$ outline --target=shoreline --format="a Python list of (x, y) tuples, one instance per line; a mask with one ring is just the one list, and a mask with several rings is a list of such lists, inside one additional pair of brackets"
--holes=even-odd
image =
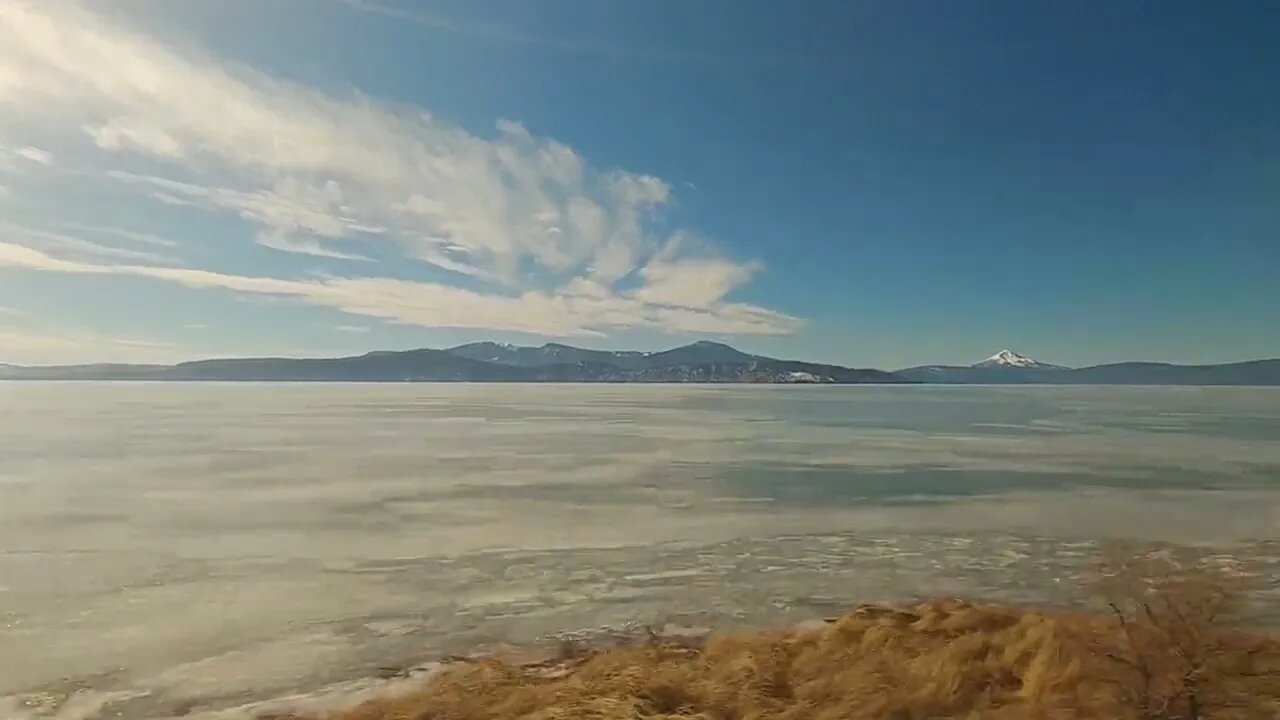
[[(1079, 673), (1078, 660), (1066, 659), (1062, 638), (1078, 634), (1097, 638), (1118, 633), (1112, 617), (1098, 611), (1064, 606), (1027, 606), (974, 602), (952, 598), (900, 604), (862, 604), (841, 615), (820, 617), (784, 627), (723, 632), (706, 627), (667, 626), (628, 634), (599, 629), (561, 633), (533, 647), (505, 647), (380, 668), (379, 674), (329, 683), (316, 688), (232, 705), (223, 698), (206, 706), (193, 701), (161, 708), (149, 703), (146, 692), (80, 690), (57, 702), (15, 704), (18, 695), (0, 699), (0, 716), (17, 720), (308, 720), (379, 720), (401, 717), (405, 710), (458, 701), (456, 683), (473, 683), (465, 693), (497, 696), (547, 692), (553, 699), (583, 683), (578, 676), (597, 680), (656, 661), (665, 671), (683, 663), (703, 669), (755, 661), (779, 648), (834, 647), (840, 659), (827, 658), (833, 672), (857, 653), (857, 643), (844, 647), (851, 639), (881, 638), (874, 652), (896, 653), (908, 645), (924, 643), (922, 653), (946, 654), (976, 642), (1008, 655), (1008, 647), (1021, 647), (1021, 666), (1009, 672), (1021, 682), (1033, 665), (1047, 657), (1063, 661), (1057, 671)], [(1264, 698), (1280, 718), (1280, 624), (1269, 624), (1257, 633), (1226, 633), (1233, 643), (1245, 640), (1265, 650), (1258, 657), (1275, 681)], [(448, 715), (452, 717), (490, 717), (493, 707), (478, 715)], [(1073, 676), (1073, 682), (1095, 682), (1097, 677)], [(966, 673), (967, 664), (950, 669)], [(1037, 703), (1062, 701), (1041, 697)], [(919, 662), (918, 657), (898, 662)]]
[[(897, 597), (872, 600), (843, 615), (835, 614), (852, 605), (834, 597), (806, 611), (784, 610), (777, 618), (764, 614), (754, 618), (663, 612), (651, 626), (636, 622), (596, 625), (569, 622), (550, 627), (538, 636), (504, 637), (486, 631), (445, 643), (428, 640), (418, 652), (385, 654), (381, 650), (365, 654), (369, 661), (357, 667), (303, 675), (313, 649), (299, 645), (298, 653), (277, 658), (275, 665), (260, 665), (273, 673), (297, 672), (298, 684), (274, 685), (238, 670), (236, 674), (250, 679), (242, 684), (218, 673), (238, 661), (220, 657), (217, 664), (206, 665), (203, 660), (172, 668), (198, 684), (174, 695), (153, 684), (121, 682), (109, 675), (87, 677), (0, 696), (0, 717), (10, 720), (166, 720), (189, 718), (196, 720), (251, 720), (288, 717), (333, 720), (371, 700), (382, 702), (419, 691), (442, 671), (500, 661), (519, 668), (544, 666), (570, 646), (592, 654), (649, 643), (679, 644), (719, 637), (767, 636), (822, 628), (851, 613), (899, 613), (934, 603), (964, 603), (958, 600), (930, 600), (923, 595)], [(1280, 596), (1274, 583), (1280, 560), (1275, 554), (1239, 555), (1214, 549), (1160, 545), (1140, 546), (1135, 556), (1167, 562), (1155, 574), (1172, 572), (1171, 558), (1183, 557), (1214, 578), (1251, 580), (1238, 594), (1249, 606), (1237, 618), (1254, 632), (1264, 632), (1280, 641)], [(1081, 604), (1092, 594), (1099, 554), (1091, 561), (1078, 557), (1078, 570), (1068, 582), (1038, 587), (1041, 592), (988, 595), (991, 587), (966, 596), (982, 600), (967, 605), (1041, 616), (1095, 615), (1106, 606)], [(502, 623), (501, 618), (491, 618), (487, 623)]]
[[(1115, 615), (1064, 609), (1051, 610), (943, 599), (907, 606), (861, 605), (838, 617), (827, 617), (784, 628), (743, 633), (655, 633), (595, 648), (563, 646), (556, 651), (462, 658), (439, 665), (420, 678), (418, 690), (371, 697), (350, 709), (330, 708), (318, 714), (286, 710), (270, 720), (391, 720), (409, 716), (492, 720), (531, 717), (608, 719), (694, 717), (812, 718), (1028, 717), (1067, 712), (1079, 718), (1148, 718), (1152, 708), (1189, 703), (1188, 717), (1201, 717), (1194, 708), (1219, 703), (1224, 718), (1280, 717), (1280, 634), (1243, 633), (1197, 620), (1198, 601), (1188, 586), (1178, 585), (1167, 616), (1138, 612), (1126, 619), (1116, 604)], [(1185, 636), (1164, 631), (1183, 626)]]

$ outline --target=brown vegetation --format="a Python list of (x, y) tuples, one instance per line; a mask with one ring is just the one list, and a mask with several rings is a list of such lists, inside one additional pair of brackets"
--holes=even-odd
[(702, 718), (706, 720), (803, 719), (807, 720), (965, 718), (1077, 718), (1197, 720), (1201, 718), (1280, 718), (1280, 639), (1234, 634), (1228, 622), (1239, 600), (1237, 577), (1168, 554), (1114, 555), (1099, 568), (1098, 585), (1108, 611), (1095, 614), (1033, 611), (955, 601), (934, 601), (903, 609), (864, 606), (819, 628), (715, 637), (701, 647), (680, 646), (657, 638), (562, 660), (552, 667), (521, 666), (494, 659), (451, 666), (413, 695), (368, 703), (340, 716), (340, 720), (438, 720)]

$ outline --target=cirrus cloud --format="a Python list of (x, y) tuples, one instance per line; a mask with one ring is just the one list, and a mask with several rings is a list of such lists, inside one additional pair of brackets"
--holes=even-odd
[(176, 344), (143, 338), (117, 337), (82, 331), (54, 331), (0, 326), (0, 343), (7, 361), (18, 364), (66, 364), (88, 362), (162, 363), (186, 359), (190, 352)]
[(748, 304), (726, 303), (712, 311), (685, 307), (652, 304), (631, 296), (600, 291), (588, 285), (574, 285), (557, 292), (526, 291), (517, 295), (487, 294), (443, 284), (378, 277), (321, 277), (300, 279), (238, 275), (191, 268), (150, 265), (96, 263), (62, 259), (20, 244), (0, 241), (0, 266), (56, 273), (110, 275), (146, 278), (196, 289), (212, 289), (254, 295), (289, 298), (351, 314), (422, 327), (481, 328), (561, 337), (602, 335), (609, 329), (640, 327), (688, 332), (714, 332), (770, 334), (797, 322), (794, 318)]
[(664, 180), (642, 173), (596, 168), (565, 143), (535, 135), (518, 122), (500, 120), (486, 137), (439, 121), (419, 108), (383, 102), (353, 93), (341, 97), (188, 51), (180, 53), (140, 33), (117, 27), (71, 3), (0, 0), (0, 131), (8, 124), (16, 132), (33, 125), (80, 138), (98, 170), (76, 174), (77, 182), (106, 182), (134, 193), (140, 203), (161, 202), (175, 209), (231, 214), (256, 228), (247, 239), (274, 250), (339, 264), (392, 254), (401, 257), (393, 273), (296, 278), (231, 274), (118, 258), (70, 257), (59, 247), (32, 247), (30, 238), (8, 238), (0, 263), (44, 272), (83, 272), (159, 280), (187, 287), (290, 297), (350, 314), (427, 327), (491, 328), (556, 336), (595, 335), (630, 326), (678, 332), (777, 334), (793, 331), (800, 319), (728, 298), (764, 268), (703, 249), (691, 253), (680, 231), (666, 227), (673, 190)]

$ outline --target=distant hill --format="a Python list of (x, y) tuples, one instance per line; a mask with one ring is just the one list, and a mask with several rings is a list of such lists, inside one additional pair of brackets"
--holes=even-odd
[(1007, 350), (1003, 350), (990, 358), (970, 366), (927, 365), (897, 370), (895, 374), (914, 382), (949, 384), (1103, 384), (1126, 385), (1280, 385), (1280, 359), (1211, 365), (1179, 365), (1166, 363), (1126, 362), (1079, 368), (1073, 368), (1043, 363)]
[(146, 365), (97, 365), (42, 367), (0, 366), (0, 379), (23, 380), (80, 380), (394, 382), (594, 382), (601, 383), (650, 382), (751, 383), (898, 383), (907, 381), (889, 372), (769, 358), (747, 354), (722, 343), (702, 341), (660, 352), (591, 350), (553, 343), (534, 348), (487, 342), (469, 344), (443, 350), (378, 351), (351, 357), (307, 359), (299, 358), (249, 358), (201, 360), (168, 366)]
[(1160, 363), (1129, 362), (1089, 367), (1067, 371), (1060, 381), (1083, 384), (1156, 384), (1179, 385), (1280, 385), (1280, 358), (1227, 364), (1205, 365), (1180, 365)]

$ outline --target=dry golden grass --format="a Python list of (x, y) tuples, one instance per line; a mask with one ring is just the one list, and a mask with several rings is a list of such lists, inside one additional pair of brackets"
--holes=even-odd
[(1219, 614), (1206, 615), (1202, 596), (1167, 598), (1158, 593), (1191, 592), (1181, 585), (1133, 588), (1112, 582), (1106, 595), (1112, 614), (1044, 612), (939, 600), (904, 609), (864, 606), (816, 630), (717, 636), (698, 649), (656, 641), (620, 646), (563, 663), (558, 673), (491, 660), (451, 666), (411, 696), (370, 702), (338, 717), (342, 720), (534, 720), (674, 718), (717, 720), (793, 719), (798, 720), (969, 718), (1013, 719), (1062, 718), (1152, 719), (1157, 718), (1280, 718), (1280, 640), (1218, 632)]

